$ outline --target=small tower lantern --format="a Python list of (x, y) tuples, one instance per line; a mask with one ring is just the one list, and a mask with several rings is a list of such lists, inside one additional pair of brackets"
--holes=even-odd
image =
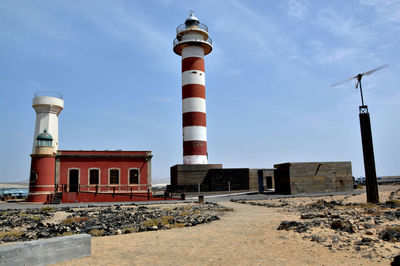
[(207, 25), (202, 24), (195, 15), (191, 11), (189, 16), (186, 20), (184, 24), (179, 25), (176, 30), (176, 38), (173, 43), (173, 51), (178, 55), (182, 57), (182, 105), (183, 137), (183, 164), (208, 164), (207, 142), (206, 121), (205, 73), (204, 60), (204, 55), (209, 54), (212, 50), (212, 40), (209, 38)]
[(48, 130), (44, 129), (43, 133), (39, 134), (36, 139), (36, 146), (39, 147), (52, 147), (53, 138), (52, 137), (47, 131)]

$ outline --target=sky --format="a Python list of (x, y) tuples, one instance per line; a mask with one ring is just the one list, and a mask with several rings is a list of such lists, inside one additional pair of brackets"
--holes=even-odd
[(169, 181), (169, 167), (182, 163), (182, 129), (181, 58), (172, 52), (172, 43), (176, 35), (176, 27), (184, 22), (192, 9), (202, 23), (208, 26), (214, 50), (205, 57), (207, 112), (207, 131), (209, 163), (222, 163), (225, 168), (272, 168), (274, 164), (289, 162), (330, 161), (352, 161), (353, 176), (364, 176), (364, 171), (358, 111), (361, 101), (353, 80), (332, 88), (334, 83), (386, 64), (388, 67), (363, 78), (364, 99), (370, 111), (377, 176), (400, 175), (400, 74), (400, 2), (396, 0), (377, 0), (307, 1), (302, 0), (268, 1), (215, 0), (195, 1), (152, 0), (147, 1), (101, 0), (62, 1), (56, 0), (1, 0), (0, 6), (0, 182), (8, 182), (28, 180), (36, 113), (31, 105), (35, 91), (47, 90), (61, 92), (64, 97), (64, 109), (59, 117), (59, 150), (149, 150), (153, 151), (152, 170), (153, 182)]

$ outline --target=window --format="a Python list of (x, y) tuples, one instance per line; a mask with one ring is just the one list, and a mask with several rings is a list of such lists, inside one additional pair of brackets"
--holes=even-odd
[(95, 185), (99, 184), (99, 169), (90, 169), (89, 174), (90, 181), (90, 185)]
[[(38, 177), (36, 172), (32, 170), (31, 173), (30, 178), (30, 182), (31, 184), (35, 184), (37, 180)], [(3, 191), (4, 193), (4, 190)]]
[(139, 182), (139, 170), (137, 169), (130, 169), (129, 172), (129, 183), (132, 184), (138, 184)]
[(118, 185), (119, 183), (119, 169), (111, 169), (110, 172), (110, 184), (113, 185)]

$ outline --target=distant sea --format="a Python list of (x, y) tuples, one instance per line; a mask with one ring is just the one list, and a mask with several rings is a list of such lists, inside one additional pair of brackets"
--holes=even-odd
[(27, 196), (28, 194), (29, 189), (27, 188), (0, 188), (0, 195), (7, 194), (12, 194), (12, 196), (16, 196), (20, 195)]
[[(27, 196), (29, 191), (29, 188), (25, 187), (28, 185), (26, 184), (21, 185), (19, 184), (15, 186), (24, 186), (22, 187), (16, 187), (12, 188), (13, 184), (11, 183), (6, 184), (4, 183), (5, 184), (0, 184), (0, 196), (2, 196), (4, 194), (12, 194), (12, 196), (17, 196), (20, 194), (24, 195), (22, 196)], [(157, 183), (152, 183), (152, 187), (163, 187), (169, 184), (169, 182), (155, 182)]]

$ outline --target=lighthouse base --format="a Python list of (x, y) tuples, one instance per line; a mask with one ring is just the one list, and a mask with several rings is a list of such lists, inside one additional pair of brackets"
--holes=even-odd
[(240, 168), (226, 169), (222, 168), (222, 164), (208, 164), (198, 165), (180, 164), (171, 167), (170, 170), (171, 185), (167, 185), (167, 191), (174, 193), (196, 192), (200, 191), (201, 192), (226, 191), (231, 190), (257, 190), (257, 182), (258, 178), (257, 174), (257, 170), (246, 168)]

